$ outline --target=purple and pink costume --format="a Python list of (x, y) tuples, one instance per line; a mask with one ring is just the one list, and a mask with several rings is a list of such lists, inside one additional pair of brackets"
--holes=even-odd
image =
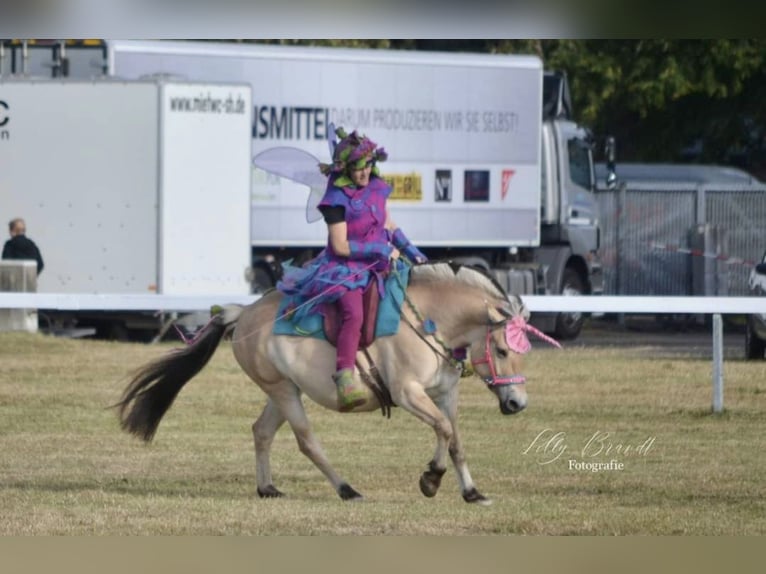
[(392, 189), (380, 177), (372, 176), (368, 185), (362, 189), (354, 186), (340, 187), (335, 184), (338, 176), (331, 176), (324, 196), (319, 205), (329, 207), (340, 206), (344, 208), (348, 239), (351, 253), (349, 257), (342, 257), (335, 254), (330, 243), (312, 260), (300, 268), (290, 267), (276, 287), (286, 295), (298, 295), (305, 306), (299, 306), (296, 312), (296, 320), (308, 313), (322, 310), (322, 306), (338, 301), (343, 320), (337, 343), (337, 369), (353, 369), (358, 348), (363, 318), (362, 293), (373, 279), (376, 283), (382, 297), (384, 286), (383, 276), (389, 269), (389, 258), (393, 250), (389, 242), (389, 235), (385, 228), (386, 216), (386, 201)]

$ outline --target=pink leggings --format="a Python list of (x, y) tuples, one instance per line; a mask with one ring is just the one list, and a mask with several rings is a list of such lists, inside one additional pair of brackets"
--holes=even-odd
[(354, 370), (356, 357), (361, 337), (361, 332), (363, 321), (363, 289), (355, 289), (347, 292), (338, 300), (341, 317), (341, 323), (338, 335), (336, 365), (337, 370), (346, 369)]

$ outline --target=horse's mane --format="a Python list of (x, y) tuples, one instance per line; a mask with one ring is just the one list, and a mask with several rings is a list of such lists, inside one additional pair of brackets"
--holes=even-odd
[(431, 261), (419, 265), (413, 266), (411, 270), (411, 280), (415, 283), (422, 281), (450, 281), (480, 288), (489, 295), (495, 298), (507, 299), (508, 295), (496, 279), (490, 275), (481, 267), (460, 264), (450, 261)]
[(411, 282), (414, 284), (431, 281), (447, 281), (479, 288), (491, 297), (508, 301), (511, 316), (521, 315), (527, 320), (529, 316), (529, 310), (518, 295), (514, 294), (509, 295), (499, 282), (482, 267), (461, 264), (451, 261), (429, 261), (429, 262), (413, 266), (411, 270)]

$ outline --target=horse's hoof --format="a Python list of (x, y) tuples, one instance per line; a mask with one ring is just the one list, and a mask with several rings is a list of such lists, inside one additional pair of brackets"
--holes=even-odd
[(279, 498), (284, 496), (284, 494), (273, 486), (274, 485), (268, 484), (265, 488), (261, 489), (259, 486), (257, 489), (257, 493), (260, 498)]
[(440, 483), (440, 476), (435, 480), (431, 477), (428, 476), (428, 473), (423, 473), (420, 478), (419, 483), (420, 489), (423, 495), (429, 498), (433, 497), (437, 494)]
[(346, 501), (355, 500), (359, 501), (363, 500), (363, 496), (349, 485), (346, 483), (344, 483), (339, 486), (338, 493), (342, 500)]
[(429, 497), (434, 497), (440, 487), (442, 478), (446, 471), (446, 468), (442, 469), (437, 467), (435, 463), (432, 460), (429, 464), (429, 469), (422, 474), (419, 483), (420, 489), (424, 496)]
[(492, 504), (492, 500), (484, 496), (480, 493), (474, 488), (464, 492), (462, 496), (466, 502), (483, 506), (488, 506)]

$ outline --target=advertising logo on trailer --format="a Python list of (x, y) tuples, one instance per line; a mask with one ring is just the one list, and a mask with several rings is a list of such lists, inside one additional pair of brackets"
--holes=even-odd
[(507, 195), (509, 188), (510, 182), (515, 173), (516, 170), (511, 169), (507, 169), (502, 171), (501, 184), (501, 199), (504, 200)]

